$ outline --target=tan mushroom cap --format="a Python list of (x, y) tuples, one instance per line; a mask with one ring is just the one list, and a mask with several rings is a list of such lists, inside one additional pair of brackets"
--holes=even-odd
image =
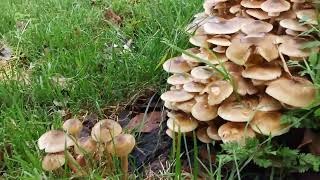
[[(200, 53), (200, 52), (199, 48), (190, 48), (184, 51), (186, 51), (186, 52), (194, 56), (198, 56), (196, 55)], [(186, 54), (182, 53), (181, 57), (187, 61), (190, 62), (199, 62), (198, 60)]]
[(168, 109), (174, 110), (178, 110), (177, 107), (176, 107), (174, 102), (168, 101), (164, 101), (164, 107), (166, 107)]
[(207, 134), (207, 127), (203, 127), (198, 129), (197, 128), (196, 135), (197, 137), (201, 142), (206, 143), (211, 143), (212, 141), (208, 135)]
[(92, 139), (98, 142), (106, 143), (110, 141), (115, 137), (119, 135), (122, 131), (122, 128), (118, 122), (108, 119), (104, 119), (95, 124), (96, 125), (92, 128), (91, 135)]
[(237, 35), (239, 36), (234, 37), (231, 42), (233, 43), (227, 48), (226, 53), (226, 57), (236, 64), (240, 65), (244, 65), (249, 58), (252, 53), (250, 48), (252, 45), (251, 43), (247, 43), (241, 42), (241, 36)]
[(174, 74), (170, 76), (167, 80), (167, 83), (173, 85), (179, 85), (188, 83), (192, 81), (193, 80), (191, 76), (189, 75), (191, 74), (185, 73), (177, 73), (179, 74)]
[(190, 132), (194, 130), (198, 127), (198, 121), (192, 117), (188, 115), (179, 113), (178, 113), (173, 116), (175, 117), (170, 117), (167, 122), (167, 127), (171, 130), (175, 132), (179, 132), (180, 131), (182, 133), (186, 132)]
[(54, 153), (61, 152), (70, 147), (74, 145), (74, 141), (65, 133), (63, 131), (55, 130), (50, 130), (41, 136), (38, 141), (38, 145), (40, 150), (45, 150), (45, 152), (50, 153)]
[(193, 68), (191, 72), (191, 76), (194, 78), (203, 80), (208, 79), (213, 76), (215, 72), (214, 71), (213, 69), (207, 66), (200, 66)]
[(261, 94), (259, 100), (259, 105), (258, 103), (257, 110), (260, 111), (274, 111), (281, 110), (282, 108), (282, 107), (281, 103), (277, 100), (266, 94)]
[(241, 9), (241, 5), (237, 4), (236, 4), (232, 6), (231, 6), (229, 10), (229, 11), (231, 14), (235, 14), (239, 12)]
[(232, 75), (233, 81), (235, 84), (236, 89), (235, 90), (237, 93), (243, 96), (248, 94), (251, 95), (252, 95), (258, 92), (258, 89), (254, 86), (253, 85), (251, 81), (242, 77), (241, 75), (233, 74)]
[(217, 113), (218, 107), (216, 106), (212, 106), (205, 102), (197, 102), (192, 108), (192, 109), (191, 113), (193, 117), (200, 121), (208, 121), (212, 120), (218, 116)]
[(218, 134), (221, 138), (224, 144), (225, 143), (232, 142), (236, 142), (240, 144), (240, 145), (244, 145), (245, 143), (245, 139), (248, 138), (252, 138), (256, 137), (256, 135), (254, 131), (252, 130), (250, 126), (246, 126), (246, 123), (227, 122), (218, 128)]
[(119, 134), (119, 135), (115, 137), (113, 141), (109, 142), (107, 145), (107, 149), (109, 153), (116, 155), (114, 156), (121, 157), (126, 156), (131, 153), (136, 143), (134, 136), (130, 134)]
[(212, 53), (209, 49), (201, 48), (200, 51), (201, 51), (198, 55), (197, 53), (197, 57), (203, 60), (208, 61), (212, 64), (219, 64), (228, 60), (225, 55), (221, 54), (217, 54), (213, 52)]
[[(226, 56), (222, 55), (224, 52), (225, 54), (225, 52), (227, 48), (228, 47), (222, 46), (217, 46), (213, 48), (212, 47), (212, 51), (220, 54), (225, 57)], [(227, 61), (226, 57), (224, 61), (220, 61), (223, 62)]]
[(218, 130), (216, 126), (214, 125), (210, 125), (207, 129), (207, 134), (209, 138), (217, 141), (221, 141), (221, 138), (218, 134)]
[(82, 127), (82, 122), (78, 119), (69, 119), (65, 121), (63, 125), (63, 129), (68, 133), (72, 135), (77, 136), (81, 130), (83, 126)]
[(222, 19), (217, 19), (217, 18), (207, 22), (203, 25), (204, 29), (207, 34), (232, 34), (238, 32), (240, 29), (242, 24), (247, 22), (251, 20), (252, 19), (241, 17), (235, 17), (233, 18), (228, 20)]
[(48, 171), (52, 171), (57, 169), (61, 167), (65, 164), (65, 156), (63, 152), (60, 153), (48, 154), (43, 158), (42, 162), (42, 166), (43, 170)]
[(221, 37), (212, 37), (206, 41), (210, 42), (209, 43), (220, 46), (229, 46), (231, 45), (231, 41), (229, 39)]
[(195, 94), (187, 92), (183, 90), (171, 90), (166, 92), (161, 95), (161, 99), (164, 101), (179, 102), (187, 101), (193, 98)]
[(290, 29), (294, 31), (301, 31), (299, 32), (307, 31), (308, 29), (308, 27), (299, 23), (300, 22), (295, 19), (284, 19), (280, 21), (280, 25), (285, 28)]
[(216, 67), (220, 69), (221, 70), (225, 69), (228, 73), (232, 74), (236, 74), (241, 75), (242, 71), (243, 71), (243, 67), (236, 64), (230, 61), (226, 62), (225, 62), (218, 65)]
[(287, 125), (282, 125), (281, 122), (281, 118), (282, 114), (280, 112), (274, 111), (271, 111), (267, 112), (257, 112), (254, 117), (250, 123), (251, 128), (257, 133), (265, 135), (278, 136), (287, 133), (289, 130), (289, 126)]
[(261, 7), (261, 3), (262, 5), (263, 1), (251, 0), (242, 0), (241, 2), (241, 6), (245, 7), (246, 8), (255, 8), (260, 9)]
[(163, 63), (163, 68), (166, 72), (173, 73), (183, 73), (188, 72), (192, 69), (191, 68), (187, 62), (186, 60), (185, 60), (181, 57), (176, 57), (169, 59)]
[(203, 91), (203, 90), (205, 87), (206, 86), (200, 83), (194, 82), (190, 82), (188, 83), (187, 83), (183, 85), (183, 89), (188, 92), (192, 92), (194, 93)]
[(97, 151), (97, 143), (91, 138), (93, 137), (88, 136), (86, 137), (82, 137), (78, 139), (77, 144), (76, 144), (74, 149), (77, 154), (79, 154), (83, 155), (85, 153), (89, 153), (91, 154)]
[(314, 100), (316, 96), (316, 90), (313, 84), (308, 80), (303, 78), (297, 77), (288, 78), (282, 77), (270, 83), (268, 87), (266, 89), (266, 93), (268, 94), (279, 101), (292, 106), (299, 107), (305, 107), (312, 103)]
[(215, 105), (220, 104), (220, 103), (231, 95), (233, 91), (233, 87), (230, 83), (230, 82), (222, 80), (218, 80), (208, 84), (204, 90), (204, 92), (207, 92), (208, 94), (208, 104), (211, 105)]
[(208, 41), (207, 43), (208, 36), (206, 35), (195, 35), (193, 36), (189, 39), (189, 41), (190, 43), (195, 46), (202, 47), (208, 47)]
[(243, 71), (242, 72), (242, 76), (246, 78), (261, 80), (272, 80), (277, 78), (281, 76), (282, 72), (282, 71), (281, 67), (273, 64), (268, 63), (267, 65), (266, 63), (264, 64), (256, 65), (248, 67)]
[(241, 27), (241, 31), (244, 33), (249, 35), (250, 34), (269, 33), (267, 32), (269, 32), (273, 29), (273, 25), (269, 23), (259, 20), (255, 20), (250, 22), (246, 24), (245, 24)]
[(279, 46), (279, 51), (283, 54), (292, 57), (308, 57), (310, 55), (311, 51), (311, 49), (302, 49), (303, 46), (306, 41), (302, 39), (291, 39), (283, 43)]
[(236, 122), (246, 122), (251, 120), (255, 113), (255, 110), (258, 104), (258, 100), (254, 98), (248, 98), (246, 99), (242, 99), (241, 101), (227, 102), (223, 102), (218, 109), (218, 115), (222, 118), (229, 121)]
[(251, 81), (254, 87), (255, 86), (263, 86), (267, 85), (272, 81), (267, 81), (261, 80), (251, 79)]
[(187, 113), (191, 113), (192, 109), (192, 108), (196, 103), (197, 102), (193, 99), (191, 99), (191, 100), (183, 102), (175, 103), (175, 105), (174, 106), (178, 109), (182, 111)]
[(256, 52), (262, 56), (265, 60), (269, 62), (277, 59), (278, 57), (279, 59), (279, 54), (277, 46), (275, 45), (276, 43), (276, 39), (277, 37), (271, 34), (269, 34), (262, 38), (261, 41), (256, 44)]
[(246, 13), (251, 16), (260, 20), (263, 20), (270, 19), (270, 16), (267, 15), (269, 14), (259, 9), (248, 9), (247, 8)]
[(296, 14), (299, 19), (303, 20), (308, 23), (315, 25), (317, 25), (318, 24), (317, 19), (317, 14), (315, 9), (306, 9), (297, 11), (296, 10)]
[(198, 95), (193, 98), (197, 101), (195, 102), (208, 102), (208, 94), (200, 94), (202, 95)]
[(284, 11), (288, 11), (289, 10), (291, 6), (290, 3), (284, 0), (268, 0), (264, 2), (261, 5), (261, 9), (266, 12), (271, 13), (279, 13)]
[(166, 132), (167, 135), (172, 139), (176, 138), (176, 133), (173, 131), (169, 129), (167, 129)]

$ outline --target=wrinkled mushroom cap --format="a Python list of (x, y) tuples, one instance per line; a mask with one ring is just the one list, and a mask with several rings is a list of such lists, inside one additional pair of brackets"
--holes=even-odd
[(43, 158), (42, 162), (42, 166), (43, 170), (48, 171), (52, 171), (57, 169), (61, 167), (65, 164), (65, 156), (63, 152), (60, 153), (48, 154)]
[(68, 148), (69, 147), (74, 145), (74, 141), (66, 134), (62, 131), (56, 130), (50, 130), (41, 136), (38, 141), (38, 145), (40, 150), (45, 150), (45, 152), (50, 153), (54, 153), (61, 152)]
[(208, 121), (212, 120), (217, 117), (217, 113), (218, 107), (216, 106), (212, 106), (208, 104), (205, 102), (197, 102), (192, 108), (192, 109), (191, 113), (193, 117), (200, 121)]
[(238, 122), (246, 122), (251, 120), (255, 113), (255, 108), (256, 108), (258, 104), (258, 100), (254, 98), (246, 98), (248, 99), (243, 99), (240, 101), (227, 102), (223, 102), (218, 109), (218, 115), (222, 118), (229, 121)]
[(82, 122), (78, 119), (69, 119), (65, 121), (63, 125), (63, 129), (68, 133), (72, 135), (76, 135), (79, 134), (79, 133), (81, 130), (83, 126), (82, 127)]
[(207, 129), (207, 133), (208, 137), (212, 139), (217, 141), (221, 141), (221, 138), (218, 134), (218, 130), (216, 126), (214, 125), (210, 125)]
[(96, 142), (91, 138), (93, 137), (88, 136), (87, 137), (83, 137), (79, 138), (76, 145), (75, 146), (75, 151), (78, 155), (79, 154), (83, 155), (85, 151), (87, 153), (91, 153), (91, 154), (95, 152), (96, 150), (97, 152), (97, 146)]
[(259, 99), (259, 103), (257, 109), (259, 111), (274, 111), (282, 109), (282, 107), (281, 103), (277, 100), (266, 94), (262, 94)]
[(188, 83), (192, 81), (192, 76), (191, 78), (190, 74), (186, 73), (177, 73), (179, 74), (174, 74), (170, 76), (167, 80), (167, 83), (173, 85), (179, 85)]
[(281, 113), (276, 111), (262, 112), (260, 112), (258, 111), (250, 123), (251, 128), (257, 133), (265, 135), (278, 136), (288, 132), (290, 130), (289, 129), (288, 125), (282, 125), (281, 122)]
[(110, 141), (115, 137), (119, 135), (122, 131), (122, 129), (119, 123), (115, 121), (107, 119), (103, 120), (102, 120), (95, 124), (96, 125), (92, 128), (91, 135), (92, 139), (96, 141), (97, 142), (101, 142), (106, 143)]
[(179, 132), (180, 131), (181, 133), (188, 132), (195, 130), (198, 126), (198, 121), (196, 120), (192, 117), (188, 115), (180, 113), (176, 113), (178, 114), (173, 115), (173, 117), (170, 117), (167, 122), (167, 127), (171, 130), (175, 132)]
[(245, 139), (248, 138), (254, 138), (256, 135), (254, 131), (252, 130), (250, 126), (247, 126), (247, 128), (245, 123), (228, 122), (219, 127), (218, 132), (218, 134), (221, 138), (224, 144), (225, 143), (232, 142), (236, 142), (240, 144), (240, 145), (244, 145), (245, 143)]
[(197, 129), (196, 133), (197, 137), (200, 141), (204, 143), (208, 143), (212, 142), (212, 141), (207, 134), (207, 127), (203, 127), (198, 129)]
[(130, 134), (121, 134), (117, 136), (116, 136), (113, 141), (111, 141), (107, 144), (107, 148), (108, 152), (115, 155), (115, 156), (120, 157), (127, 156), (133, 149), (136, 143), (134, 136), (133, 136)]
[(231, 95), (233, 91), (233, 86), (227, 81), (221, 80), (217, 80), (219, 81), (215, 81), (207, 85), (203, 92), (208, 92), (208, 104), (211, 105), (215, 105), (220, 104), (220, 103)]
[(282, 71), (281, 67), (271, 64), (260, 64), (262, 65), (257, 65), (251, 66), (242, 71), (242, 76), (246, 78), (254, 79), (259, 80), (272, 80), (277, 78), (281, 76)]
[(194, 96), (194, 94), (187, 92), (183, 90), (171, 90), (166, 92), (161, 95), (161, 99), (165, 101), (176, 102), (180, 102), (187, 101), (193, 98)]
[(266, 93), (273, 97), (274, 98), (286, 104), (297, 107), (305, 107), (312, 103), (316, 96), (316, 90), (313, 84), (309, 80), (302, 78), (298, 77), (288, 78), (282, 77), (270, 83), (268, 87), (266, 89)]
[(188, 72), (192, 69), (191, 68), (187, 62), (186, 60), (185, 60), (181, 57), (176, 57), (169, 59), (163, 63), (163, 68), (166, 72), (173, 73), (181, 73)]

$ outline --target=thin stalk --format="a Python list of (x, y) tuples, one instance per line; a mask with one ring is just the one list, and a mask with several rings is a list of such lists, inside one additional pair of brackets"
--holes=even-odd
[(123, 174), (123, 180), (127, 180), (128, 178), (128, 155), (121, 157), (121, 166)]

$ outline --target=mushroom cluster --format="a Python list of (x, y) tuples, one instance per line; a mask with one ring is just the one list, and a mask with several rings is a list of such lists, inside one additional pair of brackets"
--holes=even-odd
[[(107, 119), (102, 120), (95, 124), (91, 132), (91, 136), (80, 137), (80, 132), (83, 127), (82, 122), (78, 119), (67, 119), (63, 125), (63, 130), (51, 130), (45, 133), (39, 138), (38, 143), (39, 149), (49, 153), (42, 159), (42, 166), (44, 170), (49, 171), (57, 170), (65, 164), (66, 160), (71, 170), (82, 176), (88, 174), (87, 170), (91, 167), (90, 162), (98, 162), (106, 165), (106, 169), (109, 169), (108, 173), (113, 173), (113, 167), (112, 155), (121, 158), (121, 167), (123, 171), (123, 179), (127, 179), (128, 175), (128, 156), (135, 146), (135, 137), (129, 134), (123, 134), (121, 125), (115, 121)], [(104, 160), (108, 161), (102, 163), (98, 160)]]
[(196, 14), (194, 20), (187, 26), (187, 32), (191, 34), (189, 41), (194, 47), (185, 50), (180, 56), (169, 59), (163, 64), (163, 68), (166, 72), (174, 74), (167, 79), (167, 83), (171, 85), (170, 90), (161, 94), (161, 99), (165, 102), (165, 106), (169, 111), (167, 124), (168, 128), (167, 134), (172, 137), (178, 132), (187, 133), (195, 130), (199, 140), (205, 143), (222, 140), (223, 144), (231, 141), (243, 144), (246, 137), (254, 138), (258, 135), (277, 136), (287, 133), (291, 127), (287, 124), (282, 124), (280, 120), (283, 113), (287, 109), (306, 107), (312, 103), (316, 95), (316, 89), (308, 78), (299, 76), (299, 69), (287, 66), (288, 61), (305, 61), (311, 53), (319, 50), (303, 47), (304, 43), (312, 41), (316, 35), (304, 33), (317, 24), (317, 18), (315, 6), (311, 1), (302, 0), (206, 0), (203, 5), (204, 12)]

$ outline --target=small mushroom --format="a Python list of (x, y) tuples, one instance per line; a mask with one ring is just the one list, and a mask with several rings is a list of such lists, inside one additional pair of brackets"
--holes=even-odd
[(197, 129), (196, 133), (197, 137), (201, 142), (206, 143), (211, 143), (212, 141), (207, 134), (207, 127), (204, 127)]
[(215, 73), (215, 71), (211, 68), (207, 66), (200, 66), (193, 68), (191, 72), (191, 76), (196, 79), (204, 80), (208, 79), (214, 75)]
[(226, 57), (236, 64), (240, 65), (244, 65), (247, 61), (252, 53), (251, 48), (249, 48), (253, 45), (250, 43), (241, 42), (241, 37), (243, 36), (238, 35), (234, 37), (231, 42), (232, 44), (227, 48), (226, 53)]
[(179, 132), (183, 133), (188, 132), (195, 130), (198, 126), (198, 121), (192, 117), (188, 115), (180, 113), (176, 114), (175, 113), (174, 117), (170, 117), (167, 122), (167, 125), (169, 129), (175, 132)]
[(266, 94), (261, 94), (259, 99), (259, 103), (257, 107), (257, 110), (260, 111), (274, 111), (282, 109), (282, 106), (280, 102), (270, 96)]
[(257, 133), (265, 135), (278, 136), (286, 133), (289, 131), (289, 127), (290, 126), (281, 124), (281, 113), (276, 111), (263, 112), (259, 111), (258, 111), (250, 123), (251, 128)]
[(284, 19), (280, 21), (280, 26), (282, 26), (282, 27), (296, 31), (301, 31), (299, 32), (307, 31), (308, 29), (308, 27), (304, 25), (301, 25), (297, 20), (293, 19)]
[(48, 154), (43, 158), (42, 163), (42, 168), (46, 171), (53, 171), (58, 169), (64, 165), (65, 163), (65, 156), (63, 152), (59, 152), (61, 153), (56, 153)]
[(121, 134), (117, 136), (113, 139), (114, 140), (107, 144), (107, 148), (108, 152), (110, 152), (114, 155), (121, 158), (121, 166), (123, 173), (123, 179), (126, 180), (128, 179), (128, 156), (131, 152), (136, 144), (134, 136), (133, 136), (129, 134)]
[(318, 24), (317, 19), (317, 14), (315, 9), (304, 9), (302, 10), (296, 11), (296, 14), (298, 18), (306, 22), (311, 24), (316, 25)]
[(264, 81), (268, 80), (272, 80), (277, 78), (281, 76), (282, 71), (281, 67), (274, 65), (275, 64), (263, 63), (265, 64), (256, 65), (248, 67), (243, 71), (242, 72), (242, 76), (246, 78), (254, 79), (259, 80), (264, 80)]
[(215, 81), (207, 85), (203, 92), (209, 93), (208, 94), (208, 104), (211, 105), (215, 105), (220, 104), (220, 103), (231, 95), (233, 91), (233, 86), (227, 81), (221, 80), (217, 80), (219, 81)]
[(195, 35), (193, 36), (189, 39), (189, 41), (190, 43), (196, 46), (201, 47), (208, 47), (208, 41), (207, 43), (208, 36), (206, 35)]
[(192, 109), (192, 108), (196, 103), (197, 102), (193, 99), (192, 99), (188, 101), (175, 103), (174, 106), (178, 109), (186, 113), (191, 113)]
[(290, 40), (286, 41), (279, 46), (279, 52), (285, 55), (292, 57), (308, 57), (311, 53), (311, 49), (307, 49), (307, 48), (304, 49), (302, 48), (304, 44), (306, 41), (302, 39), (288, 39)]
[(246, 13), (251, 16), (260, 20), (263, 20), (270, 19), (270, 16), (267, 15), (269, 14), (259, 9), (248, 9), (247, 8)]
[(241, 31), (246, 34), (248, 35), (251, 34), (268, 33), (269, 32), (273, 29), (273, 25), (263, 21), (257, 20), (255, 20), (250, 22), (246, 24), (245, 24), (241, 27)]
[(218, 131), (218, 135), (220, 136), (223, 143), (234, 142), (236, 142), (240, 144), (241, 145), (245, 145), (245, 139), (248, 138), (252, 138), (256, 137), (256, 136), (255, 132), (251, 129), (251, 127), (246, 125), (246, 123), (232, 122), (228, 122), (219, 127)]
[(181, 102), (191, 100), (194, 96), (194, 94), (188, 92), (183, 90), (171, 90), (166, 92), (161, 95), (161, 99), (165, 101), (176, 102)]
[(82, 122), (78, 119), (69, 119), (65, 121), (63, 125), (63, 129), (69, 134), (76, 138), (77, 139), (81, 130), (83, 126), (82, 127)]
[(268, 15), (271, 16), (279, 16), (281, 12), (287, 11), (289, 10), (291, 6), (290, 3), (285, 0), (266, 0), (268, 1), (264, 1), (261, 5), (261, 9), (266, 12), (268, 12)]
[(56, 130), (52, 130), (47, 132), (40, 137), (38, 141), (38, 145), (40, 150), (45, 150), (45, 152), (50, 153), (54, 153), (61, 152), (74, 145), (74, 141), (67, 135), (62, 131)]
[(91, 136), (94, 141), (102, 143), (106, 143), (110, 141), (115, 137), (119, 135), (122, 131), (120, 124), (115, 121), (108, 119), (104, 119), (95, 124), (91, 132)]
[(208, 104), (205, 102), (197, 102), (192, 108), (192, 109), (191, 113), (193, 117), (200, 121), (209, 121), (217, 117), (217, 113), (218, 107), (216, 106), (212, 106)]
[(216, 126), (214, 125), (210, 125), (207, 129), (207, 134), (209, 138), (214, 140), (217, 141), (221, 141), (221, 138), (218, 134), (218, 130)]
[(185, 60), (181, 57), (173, 57), (175, 58), (168, 59), (168, 60), (164, 62), (163, 67), (164, 70), (170, 73), (180, 73), (189, 72), (191, 69), (190, 65), (188, 64), (186, 60)]
[(263, 1), (251, 0), (242, 0), (240, 4), (242, 4), (240, 5), (246, 8), (251, 8), (260, 9), (261, 7), (261, 3), (262, 5)]
[(97, 145), (96, 141), (93, 140), (92, 137), (88, 136), (87, 137), (83, 137), (79, 138), (75, 147), (75, 152), (78, 154), (82, 155), (87, 154), (85, 153), (91, 154), (95, 153), (97, 150)]
[(192, 81), (192, 76), (191, 78), (190, 74), (186, 73), (177, 73), (179, 74), (174, 74), (167, 79), (167, 83), (173, 85), (179, 85), (188, 83)]
[(185, 84), (184, 83), (183, 88), (184, 90), (191, 93), (195, 93), (203, 91), (203, 90), (205, 87), (206, 86), (200, 83), (194, 82), (190, 82)]

